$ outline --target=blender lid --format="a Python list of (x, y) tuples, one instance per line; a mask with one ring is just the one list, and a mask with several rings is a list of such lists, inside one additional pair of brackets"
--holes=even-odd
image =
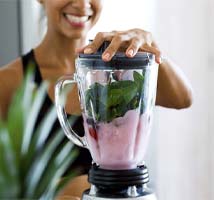
[(89, 68), (94, 69), (140, 69), (145, 68), (151, 65), (155, 62), (154, 55), (150, 53), (143, 52), (139, 52), (132, 58), (127, 57), (124, 52), (117, 52), (109, 62), (106, 62), (102, 60), (102, 54), (108, 46), (110, 42), (105, 41), (95, 54), (84, 54), (82, 53), (78, 55), (77, 61), (80, 65), (80, 66)]

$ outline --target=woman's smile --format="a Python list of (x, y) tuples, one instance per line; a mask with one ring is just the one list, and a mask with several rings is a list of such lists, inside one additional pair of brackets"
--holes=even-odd
[(42, 0), (43, 4), (48, 20), (48, 34), (54, 30), (56, 34), (60, 33), (59, 36), (64, 35), (66, 39), (67, 38), (72, 39), (76, 39), (85, 38), (85, 37), (88, 32), (96, 23), (100, 15), (100, 14), (102, 7), (102, 0), (46, 0)]
[(89, 20), (91, 16), (89, 15), (84, 15), (80, 16), (76, 14), (66, 14), (65, 12), (64, 16), (66, 20), (71, 26), (76, 27), (80, 27), (80, 28), (85, 26), (85, 25)]

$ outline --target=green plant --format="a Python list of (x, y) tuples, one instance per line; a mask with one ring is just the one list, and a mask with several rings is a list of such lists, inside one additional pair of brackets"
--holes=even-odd
[(124, 116), (127, 111), (138, 108), (141, 102), (141, 114), (143, 111), (144, 107), (142, 99), (143, 99), (143, 92), (144, 76), (134, 70), (133, 76), (134, 80), (129, 80), (115, 81), (110, 83), (106, 85), (102, 85), (97, 82), (91, 85), (89, 89), (85, 92), (86, 106), (88, 110), (88, 116), (95, 119), (97, 121), (111, 122), (115, 118)]
[[(35, 88), (32, 83), (33, 77), (33, 70), (29, 70), (26, 77), (22, 85), (15, 94), (9, 109), (7, 120), (0, 120), (0, 199), (54, 199), (54, 197), (66, 183), (67, 179), (62, 180), (62, 176), (77, 155), (77, 151), (73, 147), (73, 145), (69, 140), (63, 141), (64, 135), (61, 129), (56, 131), (55, 135), (50, 135), (50, 131), (57, 117), (54, 106), (52, 106), (39, 125), (36, 126), (38, 115), (45, 98), (48, 85), (45, 81), (39, 88)], [(68, 176), (72, 176), (75, 174), (73, 173)]]

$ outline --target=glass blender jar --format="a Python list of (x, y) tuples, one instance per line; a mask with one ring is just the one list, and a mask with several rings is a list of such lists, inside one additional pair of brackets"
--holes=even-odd
[[(101, 57), (102, 54), (108, 45), (105, 41), (101, 48), (94, 54), (80, 54), (76, 60), (76, 72), (73, 77), (62, 77), (57, 84), (55, 90), (55, 99), (58, 117), (61, 125), (65, 133), (70, 140), (77, 145), (88, 149), (92, 156), (93, 164), (89, 173), (89, 181), (92, 185), (90, 190), (86, 191), (83, 195), (83, 199), (140, 199), (151, 200), (155, 199), (155, 195), (145, 186), (148, 181), (148, 171), (146, 167), (142, 165), (147, 147), (151, 125), (153, 108), (155, 104), (156, 94), (158, 67), (154, 60), (154, 55), (140, 52), (133, 58), (126, 57), (124, 53), (118, 53), (108, 62), (104, 62)], [(81, 137), (76, 133), (72, 129), (67, 118), (64, 107), (65, 99), (62, 91), (65, 86), (77, 84), (79, 92), (79, 96), (84, 124), (85, 135)]]

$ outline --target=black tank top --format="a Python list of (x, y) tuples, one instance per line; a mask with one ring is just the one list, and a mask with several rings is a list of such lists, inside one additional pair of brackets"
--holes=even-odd
[[(78, 148), (79, 155), (71, 165), (69, 169), (69, 170), (76, 169), (82, 173), (88, 173), (88, 171), (91, 165), (92, 160), (89, 151), (86, 149), (78, 147), (75, 148)], [(35, 77), (34, 81), (37, 86), (39, 86), (42, 82), (42, 78), (40, 73), (38, 64), (35, 58), (34, 52), (32, 49), (30, 52), (25, 55), (22, 56), (23, 72), (25, 74), (29, 65), (34, 66), (35, 66)], [(51, 100), (47, 94), (38, 117), (37, 124), (41, 121), (44, 116), (53, 104)], [(78, 119), (77, 119), (72, 127), (77, 133), (84, 133), (83, 122), (83, 121), (82, 117), (78, 117)], [(58, 118), (55, 122), (51, 132), (53, 132), (61, 127), (59, 123)], [(65, 139), (68, 140), (68, 139), (65, 135)]]

